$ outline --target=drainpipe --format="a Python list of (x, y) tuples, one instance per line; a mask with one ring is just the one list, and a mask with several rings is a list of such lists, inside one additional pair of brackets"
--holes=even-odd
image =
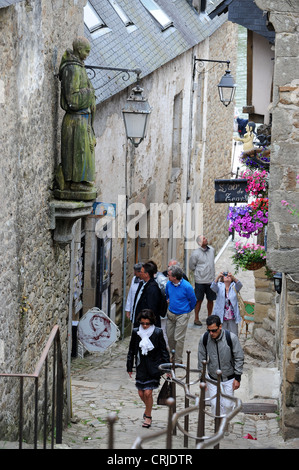
[[(122, 315), (121, 336), (124, 340), (124, 332), (126, 313), (125, 314), (126, 296), (126, 290), (127, 268), (127, 245), (128, 241), (127, 226), (127, 218), (128, 200), (128, 196), (127, 173), (127, 169), (128, 149), (128, 141), (126, 145), (125, 164), (125, 195), (126, 199), (125, 210), (125, 217), (124, 238), (123, 261), (123, 288), (122, 311)], [(131, 181), (131, 171), (130, 173), (130, 183)]]
[[(195, 83), (193, 73), (191, 72), (191, 80), (192, 80), (190, 90), (190, 97), (189, 120), (188, 145), (187, 171), (186, 194), (186, 205), (190, 199), (190, 190), (189, 186), (191, 169), (190, 168), (192, 147), (193, 127), (193, 112), (194, 90), (194, 85)], [(189, 216), (189, 212), (186, 207), (185, 222), (185, 236), (184, 245), (189, 238), (188, 230), (190, 226), (189, 221), (190, 217)], [(188, 271), (188, 250), (184, 247), (184, 270), (186, 274)], [(193, 60), (194, 54), (192, 49), (191, 60), (191, 71), (193, 70)]]
[[(124, 250), (123, 251), (123, 298), (122, 303), (123, 301), (122, 308), (122, 321), (121, 336), (123, 340), (124, 338), (124, 332), (125, 320), (126, 312), (125, 314), (126, 296), (126, 288), (127, 268), (127, 230), (125, 226)], [(126, 199), (126, 214), (127, 212), (127, 197)]]
[(73, 309), (74, 277), (74, 261), (75, 243), (74, 228), (76, 224), (74, 224), (72, 230), (72, 239), (70, 245), (70, 292), (68, 314), (68, 333), (67, 364), (67, 376), (66, 381), (67, 381), (66, 385), (67, 389), (67, 399), (68, 421), (72, 416), (71, 390), (71, 359), (72, 337), (72, 327)]

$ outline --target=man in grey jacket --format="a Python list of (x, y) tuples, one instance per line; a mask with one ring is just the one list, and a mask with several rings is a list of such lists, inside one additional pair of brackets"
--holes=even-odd
[(206, 294), (208, 315), (211, 315), (213, 310), (213, 303), (216, 298), (216, 294), (212, 291), (210, 287), (215, 278), (215, 264), (214, 260), (215, 256), (213, 247), (209, 246), (207, 238), (203, 235), (199, 235), (196, 240), (199, 246), (199, 248), (193, 251), (190, 258), (189, 265), (190, 270), (194, 272), (195, 288), (195, 294), (198, 301), (194, 310), (195, 314), (194, 324), (200, 326), (202, 325), (199, 319), (199, 313), (204, 297)]
[[(206, 319), (208, 337), (206, 339), (205, 334), (200, 338), (198, 350), (198, 368), (201, 372), (203, 368), (202, 361), (207, 359), (207, 369), (208, 379), (217, 380), (217, 370), (221, 370), (222, 374), (221, 379), (221, 389), (224, 394), (234, 396), (234, 391), (240, 387), (241, 376), (243, 372), (244, 354), (237, 335), (233, 333), (229, 332), (231, 341), (228, 343), (226, 335), (221, 323), (219, 316), (215, 315), (211, 315)], [(224, 415), (233, 407), (233, 401), (221, 397), (220, 414)], [(207, 382), (207, 390), (210, 397), (215, 396), (217, 389), (216, 385)], [(211, 399), (211, 412), (215, 414), (216, 399)]]

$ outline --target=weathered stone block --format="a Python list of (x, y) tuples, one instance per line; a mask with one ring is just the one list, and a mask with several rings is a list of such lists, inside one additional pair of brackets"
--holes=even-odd
[(270, 304), (271, 304), (273, 299), (273, 295), (274, 294), (263, 291), (257, 290), (256, 289), (255, 298), (256, 303), (265, 304), (269, 305)]
[(265, 278), (255, 278), (255, 287), (256, 289), (260, 289), (265, 290), (272, 289), (272, 287), (273, 281), (269, 280)]
[(299, 305), (288, 305), (288, 326), (291, 327), (295, 327), (299, 325)]
[(269, 306), (268, 304), (261, 304), (256, 302), (255, 305), (255, 314), (254, 312), (255, 320), (255, 324), (261, 324), (263, 320), (267, 315), (268, 314)]
[(275, 339), (273, 335), (268, 331), (266, 331), (262, 328), (256, 328), (254, 331), (254, 337), (259, 344), (265, 348), (269, 350), (274, 354), (275, 354)]

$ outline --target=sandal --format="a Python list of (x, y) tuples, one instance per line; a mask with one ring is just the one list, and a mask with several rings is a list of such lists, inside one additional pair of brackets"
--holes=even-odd
[[(151, 423), (149, 423), (143, 422), (142, 427), (146, 428), (150, 428), (151, 427)], [(151, 420), (152, 423), (152, 417), (150, 416), (146, 416), (144, 413), (144, 419), (146, 418)]]
[(202, 324), (200, 320), (195, 320), (194, 323), (194, 325), (201, 326), (202, 326)]

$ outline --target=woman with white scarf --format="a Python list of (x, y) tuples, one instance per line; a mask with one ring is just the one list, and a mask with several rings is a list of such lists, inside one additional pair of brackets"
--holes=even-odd
[(145, 411), (143, 417), (143, 422), (142, 427), (149, 428), (152, 422), (152, 414), (153, 398), (152, 391), (160, 386), (160, 378), (163, 373), (158, 368), (160, 364), (169, 363), (170, 361), (169, 353), (167, 349), (162, 329), (155, 326), (155, 316), (153, 311), (149, 309), (145, 309), (140, 312), (138, 319), (139, 323), (139, 327), (133, 329), (127, 357), (127, 371), (130, 377), (132, 377), (133, 364), (135, 358), (136, 372), (136, 385), (139, 395), (145, 406)]

